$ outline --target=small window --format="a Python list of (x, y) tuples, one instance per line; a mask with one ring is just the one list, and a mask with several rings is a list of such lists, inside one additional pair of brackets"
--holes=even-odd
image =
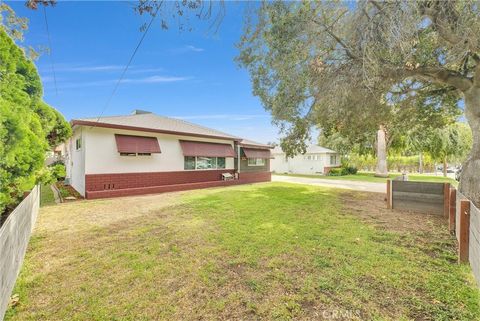
[(75, 142), (76, 150), (80, 150), (82, 146), (81, 138), (77, 138)]
[(217, 168), (221, 169), (225, 169), (226, 168), (226, 164), (225, 157), (218, 157), (217, 160)]
[(332, 165), (336, 165), (337, 163), (337, 155), (330, 155), (330, 164)]
[(187, 170), (191, 170), (195, 169), (195, 157), (187, 156), (188, 157), (184, 157), (184, 169)]
[(264, 166), (265, 164), (265, 159), (261, 158), (248, 158), (248, 166)]
[(131, 153), (121, 152), (120, 155), (123, 156), (151, 156), (151, 153)]
[(226, 164), (225, 157), (204, 157), (196, 156), (198, 157), (190, 156), (184, 156), (184, 170), (199, 170), (218, 169), (222, 169), (226, 168)]

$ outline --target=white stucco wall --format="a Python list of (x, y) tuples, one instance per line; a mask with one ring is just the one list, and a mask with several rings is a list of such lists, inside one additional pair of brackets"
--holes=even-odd
[[(229, 140), (211, 139), (154, 133), (103, 128), (95, 127), (83, 127), (83, 132), (85, 139), (86, 152), (85, 159), (85, 174), (125, 173), (140, 172), (184, 171), (184, 157), (179, 140), (186, 140), (208, 142), (229, 144), (233, 146), (233, 141)], [(157, 137), (160, 146), (161, 153), (148, 156), (122, 156), (118, 153), (114, 134), (120, 134)], [(226, 169), (234, 169), (234, 158), (226, 158)]]
[[(285, 154), (273, 154), (274, 159), (272, 159), (271, 164), (271, 170), (277, 173), (311, 174), (320, 174), (324, 173), (324, 168), (331, 166), (336, 166), (340, 165), (340, 161), (337, 155), (337, 161), (334, 165), (330, 163), (330, 155), (335, 155), (337, 154), (325, 153), (308, 153), (303, 155), (297, 155), (292, 158), (285, 159)], [(312, 159), (306, 159), (309, 155)]]
[[(72, 136), (66, 144), (66, 149), (67, 153), (65, 157), (66, 170), (67, 178), (69, 178), (71, 186), (76, 190), (83, 196), (85, 196), (85, 152), (87, 148), (83, 128), (75, 128)], [(78, 138), (81, 138), (82, 142), (82, 147), (78, 150), (76, 150), (76, 143), (75, 143)]]

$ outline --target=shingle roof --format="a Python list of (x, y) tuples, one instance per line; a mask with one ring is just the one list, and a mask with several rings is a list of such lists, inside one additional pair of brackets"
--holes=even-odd
[(147, 129), (153, 131), (178, 133), (188, 135), (190, 134), (202, 136), (225, 138), (235, 140), (241, 140), (241, 138), (213, 129), (192, 123), (179, 119), (161, 116), (151, 113), (136, 113), (138, 114), (119, 116), (109, 116), (97, 118), (85, 118), (72, 120), (72, 125), (89, 125), (103, 127), (109, 127), (105, 125), (109, 125), (116, 126), (113, 128), (124, 127), (134, 127), (138, 129)]
[[(306, 154), (317, 153), (336, 153), (336, 152), (332, 150), (321, 146), (315, 145), (311, 145), (307, 147)], [(280, 147), (281, 146), (277, 146), (272, 152), (274, 154), (282, 154), (284, 153)]]

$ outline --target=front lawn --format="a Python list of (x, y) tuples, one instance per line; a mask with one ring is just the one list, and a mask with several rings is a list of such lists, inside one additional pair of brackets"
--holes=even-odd
[[(292, 174), (276, 174), (274, 175), (288, 176), (325, 179), (336, 180), (364, 181), (367, 182), (379, 182), (383, 183), (386, 182), (386, 178), (379, 177), (375, 177), (373, 172), (358, 172), (357, 174), (353, 175), (336, 176), (314, 175)], [(411, 181), (439, 182), (447, 182), (457, 186), (458, 182), (453, 179), (446, 177), (421, 174), (408, 174), (408, 179)], [(401, 175), (400, 173), (389, 173), (389, 179), (392, 179)]]
[(455, 245), (440, 217), (386, 211), (381, 194), (367, 194), (295, 184), (266, 183), (260, 184), (137, 197), (68, 203), (42, 208), (15, 291), (20, 297), (20, 303), (8, 311), (6, 320), (256, 320), (320, 320), (343, 314), (346, 319), (369, 320), (473, 320), (480, 316), (479, 295), (468, 266), (456, 264)]

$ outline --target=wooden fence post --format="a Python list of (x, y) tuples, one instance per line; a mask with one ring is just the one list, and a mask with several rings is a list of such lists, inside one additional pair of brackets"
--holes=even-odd
[(387, 179), (386, 184), (387, 182), (386, 186), (387, 192), (386, 190), (387, 197), (386, 195), (387, 201), (387, 209), (392, 209), (392, 203), (391, 186), (391, 180), (389, 179)]
[(468, 262), (469, 256), (469, 242), (470, 220), (470, 200), (461, 200), (460, 205), (460, 212), (459, 225), (460, 229), (459, 236), (459, 258), (458, 256), (459, 263), (463, 263)]
[(455, 234), (455, 232), (456, 226), (455, 228), (456, 220), (456, 189), (454, 188), (453, 187), (450, 191), (450, 203), (449, 222), (449, 232)]
[(450, 206), (450, 183), (444, 183), (444, 205), (444, 216), (447, 220), (449, 218)]

